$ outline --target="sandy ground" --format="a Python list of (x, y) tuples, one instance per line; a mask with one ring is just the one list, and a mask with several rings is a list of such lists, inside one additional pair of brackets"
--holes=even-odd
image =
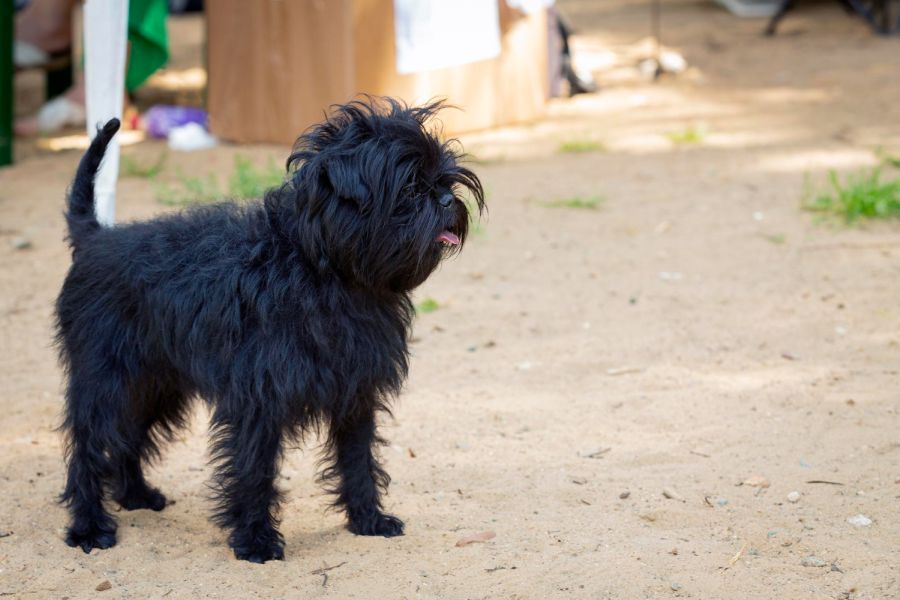
[[(580, 29), (578, 48), (607, 87), (598, 95), (554, 103), (539, 124), (462, 138), (485, 163), (477, 167), (490, 193), (490, 217), (461, 257), (445, 265), (419, 292), (441, 306), (416, 320), (411, 377), (393, 420), (386, 422), (384, 458), (394, 479), (387, 506), (407, 521), (407, 536), (389, 540), (349, 535), (314, 482), (316, 442), (290, 453), (284, 464), (286, 561), (259, 566), (236, 562), (208, 517), (205, 412), (149, 475), (175, 503), (164, 512), (119, 513), (119, 546), (87, 556), (63, 545), (64, 510), (53, 501), (64, 481), (58, 433), (62, 379), (50, 344), (51, 305), (69, 263), (60, 216), (63, 194), (79, 155), (35, 153), (13, 168), (0, 170), (0, 498), (0, 595), (21, 598), (793, 598), (878, 599), (900, 597), (900, 230), (895, 223), (849, 228), (821, 223), (800, 208), (806, 174), (819, 184), (830, 167), (843, 172), (874, 164), (873, 147), (900, 148), (900, 39), (880, 39), (830, 5), (802, 6), (775, 40), (759, 38), (762, 22), (737, 20), (707, 2), (665, 3), (665, 43), (685, 53), (692, 70), (653, 86), (621, 66), (647, 30), (646, 6), (570, 0), (562, 4)], [(185, 172), (229, 172), (233, 154), (283, 158), (286, 148), (226, 147), (177, 158)], [(146, 179), (124, 179), (119, 190), (122, 219), (143, 218), (165, 210)], [(606, 199), (597, 211), (548, 207), (546, 201), (594, 194)], [(560, 142), (589, 138), (604, 143), (606, 151), (580, 154), (559, 153)], [(666, 134), (692, 127), (707, 132), (699, 144), (674, 145)], [(125, 152), (148, 162), (162, 146), (146, 142)], [(497, 536), (486, 542), (457, 547), (457, 540), (488, 530)], [(847, 522), (860, 513), (873, 521), (864, 528)], [(770, 487), (740, 484), (761, 475)], [(12, 249), (21, 236), (31, 241), (29, 249)]]

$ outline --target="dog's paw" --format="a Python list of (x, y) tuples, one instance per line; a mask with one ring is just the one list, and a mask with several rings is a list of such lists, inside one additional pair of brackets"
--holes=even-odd
[(78, 546), (88, 555), (94, 548), (101, 549), (107, 549), (113, 547), (116, 543), (116, 527), (92, 525), (84, 528), (70, 527), (67, 531), (66, 544), (73, 548)]
[(375, 514), (351, 519), (348, 525), (348, 529), (353, 533), (358, 535), (392, 537), (404, 535), (404, 525), (403, 521), (392, 515), (376, 513)]
[(271, 560), (284, 560), (284, 551), (282, 547), (274, 545), (273, 546), (258, 548), (234, 548), (234, 554), (237, 560), (245, 560), (252, 563), (261, 564)]
[(284, 540), (277, 531), (272, 530), (255, 534), (235, 534), (232, 539), (231, 544), (235, 557), (239, 560), (244, 560), (254, 563), (261, 564), (271, 560), (284, 560)]
[(116, 500), (124, 510), (130, 511), (141, 509), (149, 509), (155, 511), (161, 511), (167, 506), (167, 499), (158, 489), (147, 487), (143, 489), (129, 492), (127, 496), (116, 498)]

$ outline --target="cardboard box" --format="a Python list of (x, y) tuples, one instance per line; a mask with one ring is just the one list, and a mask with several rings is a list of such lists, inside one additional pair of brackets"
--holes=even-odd
[(548, 32), (545, 11), (526, 16), (509, 10), (500, 0), (501, 53), (499, 57), (442, 69), (404, 75), (396, 71), (393, 0), (207, 0), (208, 51), (208, 105), (212, 133), (224, 139), (239, 142), (291, 143), (309, 126), (321, 120), (330, 105), (348, 101), (360, 93), (398, 97), (413, 105), (440, 96), (461, 110), (445, 110), (441, 117), (447, 135), (533, 120), (543, 114), (548, 94)]

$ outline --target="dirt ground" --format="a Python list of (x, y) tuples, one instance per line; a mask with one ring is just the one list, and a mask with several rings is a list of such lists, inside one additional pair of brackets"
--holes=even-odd
[[(632, 67), (635, 49), (649, 27), (644, 3), (568, 0), (561, 5), (579, 29), (576, 47), (604, 86), (601, 93), (553, 103), (540, 123), (463, 137), (489, 192), (490, 216), (461, 257), (446, 264), (417, 294), (440, 305), (416, 320), (411, 377), (392, 420), (385, 423), (387, 468), (394, 478), (387, 505), (407, 522), (407, 536), (388, 540), (352, 536), (315, 483), (316, 440), (289, 454), (284, 464), (286, 560), (258, 566), (234, 561), (222, 533), (207, 520), (206, 414), (198, 408), (193, 426), (149, 475), (175, 503), (163, 512), (119, 512), (119, 545), (87, 556), (62, 543), (66, 514), (54, 501), (64, 482), (58, 425), (62, 382), (51, 341), (51, 305), (70, 261), (63, 239), (62, 200), (79, 152), (32, 153), (14, 167), (0, 170), (0, 332), (0, 595), (18, 598), (704, 598), (879, 599), (900, 597), (900, 230), (895, 222), (849, 228), (821, 222), (799, 208), (807, 176), (820, 186), (829, 167), (844, 172), (875, 164), (874, 147), (900, 152), (900, 38), (879, 39), (832, 4), (802, 4), (774, 40), (759, 37), (763, 22), (736, 19), (707, 1), (665, 2), (664, 43), (684, 53), (692, 69), (655, 85), (640, 79)], [(185, 172), (229, 172), (234, 154), (282, 160), (286, 147), (222, 147), (176, 159)], [(171, 209), (156, 202), (153, 182), (128, 177), (120, 182), (120, 218), (143, 218)], [(546, 202), (575, 196), (604, 198), (597, 210), (550, 208)], [(559, 152), (560, 143), (575, 139), (600, 141), (606, 150), (576, 154)], [(161, 153), (160, 143), (126, 147), (125, 154), (148, 162)], [(698, 144), (675, 144), (668, 135), (691, 128), (704, 133)], [(460, 539), (489, 530), (497, 535), (488, 541), (457, 548)], [(847, 519), (862, 514), (873, 521), (856, 527)], [(15, 250), (18, 238), (28, 238), (32, 247)], [(763, 476), (770, 487), (743, 484)], [(175, 24), (199, 32), (197, 20)]]

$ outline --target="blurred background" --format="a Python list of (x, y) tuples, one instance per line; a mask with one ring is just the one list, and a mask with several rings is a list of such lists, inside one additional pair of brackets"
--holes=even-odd
[(120, 546), (98, 555), (75, 554), (60, 541), (66, 515), (53, 501), (63, 484), (58, 422), (61, 378), (52, 345), (52, 304), (70, 262), (61, 215), (65, 192), (87, 138), (82, 31), (87, 7), (71, 0), (5, 1), (0, 20), (0, 149), (0, 266), (0, 592), (15, 597), (92, 597), (101, 587), (112, 597), (735, 598), (897, 598), (900, 530), (900, 304), (900, 5), (894, 0), (459, 0), (279, 0), (130, 0), (123, 81), (101, 97), (124, 104), (115, 219), (142, 219), (227, 197), (248, 202), (282, 180), (290, 144), (331, 105), (363, 93), (395, 96), (412, 103), (443, 96), (454, 106), (440, 115), (443, 135), (459, 137), (487, 190), (489, 213), (475, 228), (465, 251), (418, 289), (410, 382), (385, 427), (387, 468), (394, 478), (387, 507), (409, 523), (405, 538), (372, 541), (348, 534), (314, 481), (316, 439), (284, 461), (286, 562), (253, 567), (233, 563), (222, 534), (207, 522), (205, 409), (149, 478), (177, 503), (161, 514), (120, 513)]

